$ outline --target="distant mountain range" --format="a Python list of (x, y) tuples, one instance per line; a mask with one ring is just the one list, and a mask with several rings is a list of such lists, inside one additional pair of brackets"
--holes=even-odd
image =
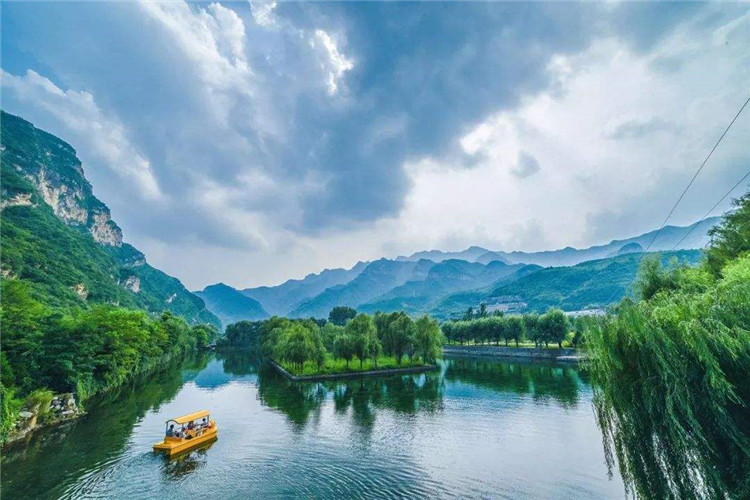
[(260, 320), (268, 318), (269, 314), (257, 300), (247, 296), (233, 288), (223, 283), (219, 283), (207, 287), (203, 290), (195, 293), (204, 300), (206, 307), (210, 310), (220, 319), (222, 324), (226, 325), (243, 320)]
[[(209, 308), (221, 318), (231, 310), (227, 318), (260, 319), (263, 310), (272, 315), (295, 317), (324, 317), (337, 305), (351, 306), (362, 312), (391, 311), (403, 310), (412, 315), (428, 313), (440, 318), (447, 318), (484, 303), (494, 309), (526, 311), (543, 311), (553, 306), (569, 310), (605, 307), (624, 298), (635, 277), (639, 262), (657, 231), (652, 231), (639, 236), (581, 249), (567, 247), (559, 250), (535, 252), (504, 252), (473, 246), (459, 252), (449, 252), (438, 250), (420, 251), (408, 256), (358, 263), (350, 269), (333, 269), (271, 287), (250, 288), (239, 291), (221, 283), (220, 295), (211, 285), (198, 294), (207, 301)], [(664, 251), (662, 259), (676, 258), (689, 264), (695, 264), (700, 258), (700, 251), (708, 242), (707, 231), (720, 220), (713, 216), (686, 227), (664, 226), (650, 250)], [(242, 303), (237, 294), (253, 299), (254, 303)], [(675, 245), (688, 233), (684, 241)]]

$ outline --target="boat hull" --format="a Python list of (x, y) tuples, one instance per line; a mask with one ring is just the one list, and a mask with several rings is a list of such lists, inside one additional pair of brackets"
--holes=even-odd
[(210, 443), (218, 438), (218, 428), (214, 422), (212, 427), (204, 431), (199, 435), (189, 439), (187, 438), (167, 438), (163, 441), (153, 445), (154, 452), (162, 453), (170, 457), (189, 451), (204, 444)]

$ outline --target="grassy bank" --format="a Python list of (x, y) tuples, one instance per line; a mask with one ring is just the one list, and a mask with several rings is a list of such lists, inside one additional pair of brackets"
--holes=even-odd
[(341, 359), (337, 359), (328, 354), (321, 366), (314, 362), (308, 361), (301, 366), (286, 362), (277, 363), (291, 374), (297, 376), (309, 376), (353, 373), (394, 369), (399, 368), (419, 367), (426, 365), (422, 360), (403, 358), (400, 365), (394, 356), (381, 356), (377, 358), (377, 363), (372, 359), (365, 359), (361, 364), (356, 358), (347, 364), (345, 360)]

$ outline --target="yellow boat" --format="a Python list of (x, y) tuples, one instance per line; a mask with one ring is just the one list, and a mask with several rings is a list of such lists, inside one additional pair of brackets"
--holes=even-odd
[(214, 420), (210, 420), (210, 412), (206, 410), (202, 410), (197, 412), (172, 419), (166, 421), (166, 434), (163, 441), (153, 445), (154, 452), (162, 452), (171, 457), (180, 453), (185, 452), (214, 440), (218, 438), (218, 428)]

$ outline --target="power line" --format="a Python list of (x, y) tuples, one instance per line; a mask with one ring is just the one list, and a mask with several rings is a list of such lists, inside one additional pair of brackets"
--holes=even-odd
[(726, 193), (722, 197), (700, 220), (701, 221), (695, 223), (690, 229), (671, 249), (674, 250), (689, 236), (702, 220), (706, 219), (718, 206), (722, 202), (740, 185), (750, 176), (750, 169), (741, 180), (739, 181)]
[(750, 97), (749, 97), (744, 103), (708, 154), (680, 196), (659, 228), (646, 249), (648, 251), (655, 241), (663, 228), (672, 215), (684, 196), (691, 186), (708, 161), (731, 127), (750, 101)]

